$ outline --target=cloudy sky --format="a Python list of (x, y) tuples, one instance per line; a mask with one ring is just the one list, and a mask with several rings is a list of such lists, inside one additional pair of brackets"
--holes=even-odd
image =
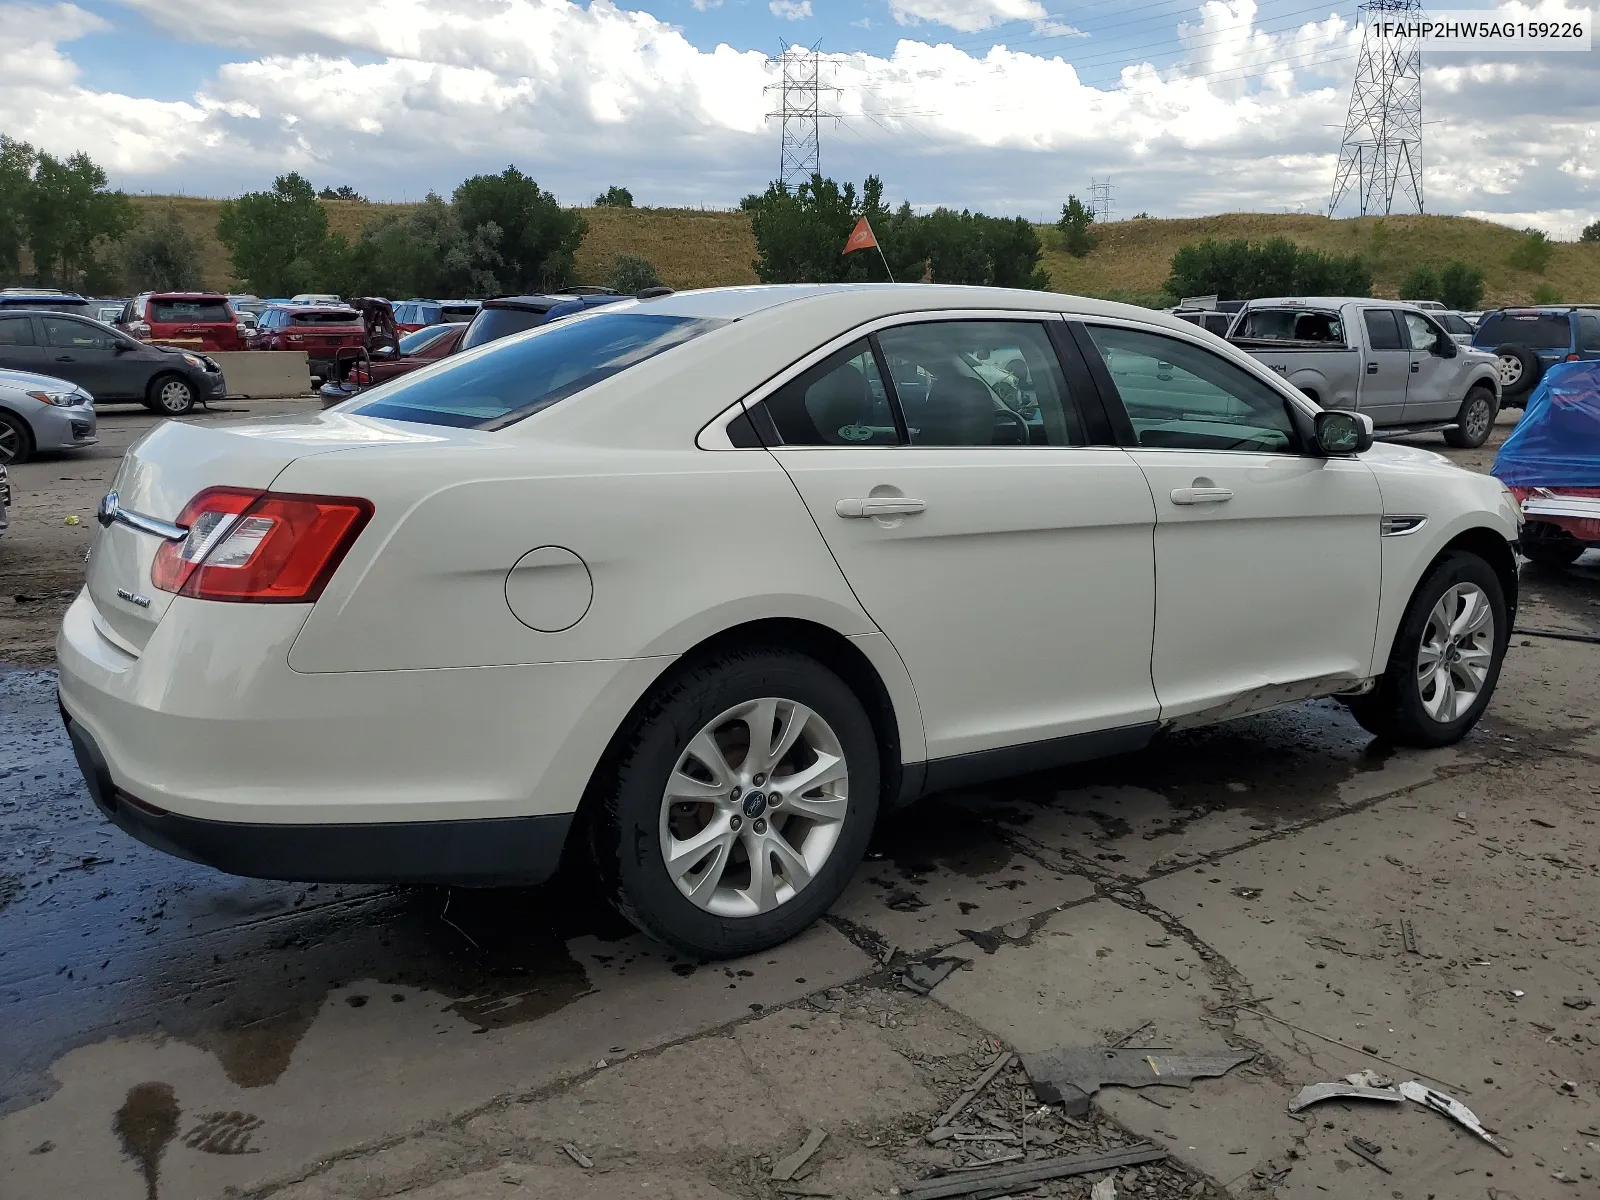
[[(821, 140), (824, 172), (842, 179), (880, 173), (891, 198), (1042, 218), (1097, 176), (1114, 180), (1117, 213), (1174, 216), (1236, 210), (1319, 211), (1326, 205), (1359, 42), (1354, 3), (1252, 0), (585, 0), (0, 0), (0, 130), (57, 153), (86, 149), (125, 190), (227, 195), (264, 186), (278, 172), (297, 169), (319, 185), (349, 183), (378, 200), (449, 191), (464, 176), (514, 163), (572, 204), (620, 182), (646, 204), (730, 206), (777, 174), (776, 56), (782, 40), (828, 54)], [(1600, 213), (1600, 58), (1591, 53), (1486, 56), (1428, 55), (1424, 76), (1429, 210), (1479, 214), (1569, 237)], [(1540, 15), (1561, 12), (1561, 0), (1540, 0)], [(1451, 0), (1451, 7), (1482, 7), (1487, 0)]]

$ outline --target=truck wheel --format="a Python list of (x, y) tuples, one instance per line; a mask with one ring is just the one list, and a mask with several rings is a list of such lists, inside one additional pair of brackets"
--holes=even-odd
[(1534, 388), (1543, 372), (1542, 364), (1532, 349), (1525, 345), (1508, 342), (1497, 347), (1494, 352), (1498, 360), (1497, 367), (1502, 397), (1523, 396)]
[(1491, 388), (1476, 386), (1470, 389), (1458, 414), (1456, 427), (1444, 431), (1444, 438), (1447, 444), (1455, 448), (1474, 449), (1483, 445), (1491, 433), (1497, 411), (1496, 398)]
[(1366, 730), (1397, 745), (1436, 747), (1457, 743), (1483, 715), (1497, 681), (1510, 632), (1504, 593), (1497, 575), (1486, 561), (1474, 554), (1458, 551), (1443, 555), (1416, 589), (1398, 629), (1384, 675), (1372, 692), (1346, 701), (1353, 716)]

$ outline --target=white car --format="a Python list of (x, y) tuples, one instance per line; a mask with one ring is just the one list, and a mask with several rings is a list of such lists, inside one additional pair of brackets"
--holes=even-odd
[(1517, 509), (1498, 482), (1416, 449), (1373, 445), (1366, 417), (1317, 409), (1258, 362), (1180, 319), (1117, 304), (1021, 290), (866, 285), (731, 288), (619, 303), (465, 352), (303, 419), (160, 425), (129, 451), (102, 507), (84, 588), (59, 634), (60, 701), (92, 794), (112, 820), (142, 841), (238, 874), (306, 880), (522, 883), (548, 878), (564, 854), (592, 854), (621, 909), (647, 932), (698, 955), (744, 954), (793, 936), (829, 907), (858, 867), (878, 813), (936, 790), (1141, 747), (1163, 730), (1339, 694), (1368, 729), (1409, 745), (1453, 743), (1479, 719), (1494, 687), (1515, 610)]

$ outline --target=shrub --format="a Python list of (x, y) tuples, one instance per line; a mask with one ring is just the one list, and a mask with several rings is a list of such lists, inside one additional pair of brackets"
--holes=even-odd
[(1563, 303), (1563, 296), (1559, 289), (1549, 283), (1541, 283), (1534, 289), (1533, 298), (1535, 304), (1544, 305), (1551, 305)]
[(630, 190), (613, 184), (602, 194), (595, 198), (594, 207), (601, 207), (630, 208), (634, 207), (634, 200)]
[(613, 261), (607, 286), (621, 293), (635, 293), (646, 288), (661, 286), (662, 281), (654, 264), (643, 256), (631, 253), (621, 253)]
[(1516, 268), (1542, 274), (1548, 264), (1552, 250), (1552, 243), (1546, 234), (1539, 230), (1530, 228), (1524, 231), (1509, 256), (1509, 264)]
[(1449, 263), (1439, 275), (1439, 298), (1448, 308), (1460, 311), (1475, 311), (1481, 307), (1484, 289), (1484, 273), (1480, 270), (1457, 260)]
[(1404, 300), (1440, 300), (1442, 289), (1439, 277), (1430, 266), (1419, 266), (1410, 270), (1403, 279), (1399, 287), (1399, 299)]
[(1084, 258), (1093, 248), (1095, 240), (1091, 227), (1094, 221), (1094, 214), (1074, 195), (1069, 195), (1067, 203), (1063, 205), (1061, 216), (1056, 225), (1061, 237), (1063, 247), (1070, 256)]

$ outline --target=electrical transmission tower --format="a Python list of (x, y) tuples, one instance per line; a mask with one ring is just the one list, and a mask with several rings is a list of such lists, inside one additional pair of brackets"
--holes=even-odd
[(1392, 212), (1398, 190), (1402, 206), (1414, 204), (1417, 212), (1424, 212), (1422, 137), (1421, 51), (1416, 38), (1381, 37), (1373, 32), (1373, 21), (1406, 22), (1422, 18), (1422, 0), (1365, 0), (1359, 7), (1364, 31), (1328, 212), (1330, 218), (1353, 185), (1356, 190), (1360, 215)]
[(1113, 212), (1113, 186), (1109, 177), (1104, 180), (1091, 179), (1090, 194), (1090, 209), (1096, 223), (1102, 224), (1110, 220)]
[(780, 53), (775, 63), (781, 68), (781, 83), (768, 87), (779, 92), (779, 109), (767, 115), (781, 122), (780, 182), (790, 191), (820, 172), (820, 98), (823, 91), (835, 92), (839, 90), (822, 84), (823, 57), (817, 44), (809, 48), (780, 41)]

